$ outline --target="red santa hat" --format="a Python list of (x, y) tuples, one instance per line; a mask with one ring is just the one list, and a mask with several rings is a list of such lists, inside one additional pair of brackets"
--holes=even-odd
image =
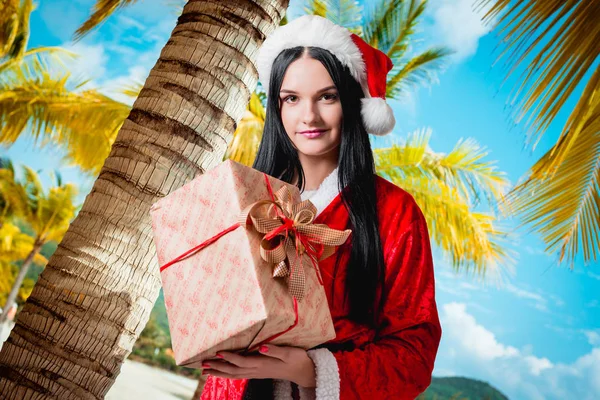
[(385, 99), (387, 75), (393, 66), (392, 62), (386, 54), (371, 46), (359, 37), (348, 30), (320, 16), (307, 15), (298, 18), (283, 26), (277, 28), (264, 42), (258, 54), (257, 65), (260, 80), (264, 87), (268, 90), (272, 65), (276, 57), (285, 49), (301, 46), (306, 47), (319, 47), (327, 50), (333, 54), (343, 65), (348, 67), (351, 74), (361, 86), (365, 97), (361, 101), (361, 116), (367, 132), (375, 135), (382, 136), (391, 132), (395, 124), (393, 111)]

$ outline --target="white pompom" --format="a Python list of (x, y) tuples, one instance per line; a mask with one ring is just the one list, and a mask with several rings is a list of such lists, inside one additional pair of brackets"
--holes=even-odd
[(361, 99), (362, 104), (361, 109), (361, 113), (364, 125), (368, 133), (380, 136), (388, 135), (393, 129), (395, 125), (395, 119), (393, 111), (385, 99), (378, 97), (366, 98)]

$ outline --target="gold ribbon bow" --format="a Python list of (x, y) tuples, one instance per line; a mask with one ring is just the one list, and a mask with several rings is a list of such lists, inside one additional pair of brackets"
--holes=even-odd
[(316, 207), (308, 200), (294, 204), (291, 193), (287, 187), (283, 186), (274, 195), (275, 200), (262, 200), (249, 205), (240, 216), (240, 223), (247, 228), (253, 227), (258, 232), (264, 235), (260, 244), (260, 255), (267, 262), (275, 265), (272, 277), (287, 277), (289, 292), (300, 301), (304, 296), (306, 280), (303, 261), (309, 261), (314, 267), (320, 283), (322, 283), (321, 275), (317, 263), (333, 254), (336, 246), (343, 244), (351, 233), (349, 229), (343, 231), (332, 229), (323, 224), (313, 224), (317, 211)]

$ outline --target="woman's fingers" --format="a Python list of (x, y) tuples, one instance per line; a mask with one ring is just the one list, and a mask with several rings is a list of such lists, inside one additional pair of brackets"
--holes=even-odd
[(259, 349), (260, 354), (274, 358), (285, 362), (289, 356), (289, 348), (272, 345), (262, 345)]
[(240, 376), (228, 374), (226, 373), (211, 369), (205, 369), (202, 373), (202, 375), (209, 375), (217, 377), (232, 379), (251, 379), (251, 377), (249, 376)]
[(218, 352), (217, 356), (230, 363), (239, 367), (249, 368), (255, 367), (256, 361), (250, 358), (251, 357), (246, 357), (241, 355), (229, 352)]
[(202, 365), (204, 369), (209, 369), (222, 372), (231, 375), (246, 376), (254, 370), (247, 368), (242, 368), (224, 361), (209, 361), (211, 362), (206, 362)]

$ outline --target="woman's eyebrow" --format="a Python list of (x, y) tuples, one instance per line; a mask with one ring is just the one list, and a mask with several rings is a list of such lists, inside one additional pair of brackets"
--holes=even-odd
[[(316, 92), (318, 93), (331, 89), (336, 89), (336, 87), (337, 86), (333, 85), (321, 89)], [(282, 89), (281, 88), (280, 93), (284, 92), (291, 93), (297, 93), (297, 92), (292, 90), (286, 89)]]

